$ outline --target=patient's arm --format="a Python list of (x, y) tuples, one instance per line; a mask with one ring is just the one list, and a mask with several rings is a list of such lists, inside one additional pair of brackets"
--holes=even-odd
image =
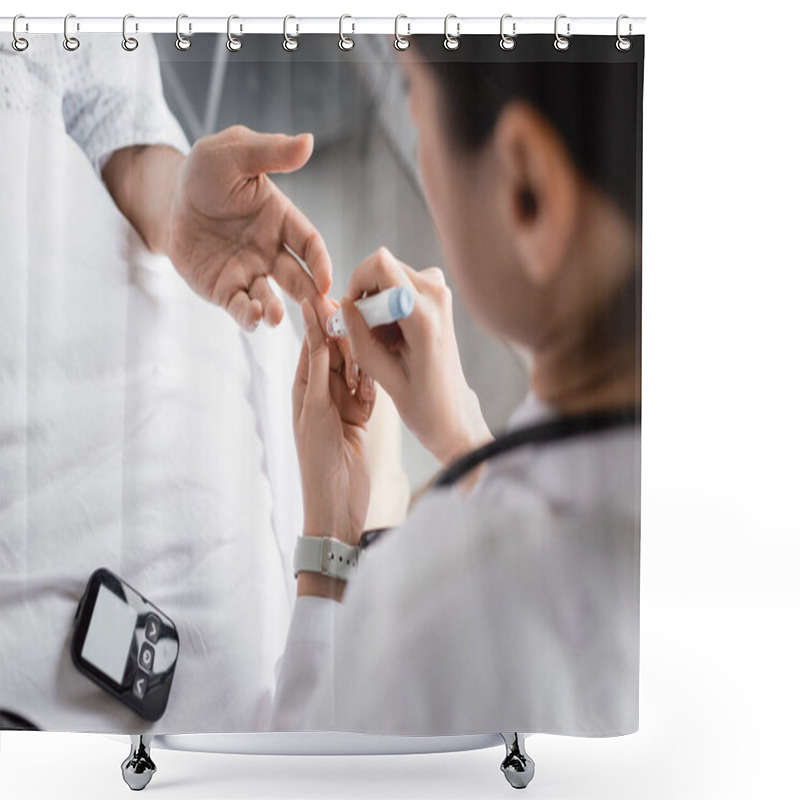
[[(152, 251), (166, 253), (185, 280), (200, 296), (225, 308), (244, 329), (252, 330), (261, 319), (276, 325), (283, 316), (283, 306), (268, 284), (269, 275), (297, 302), (307, 297), (323, 320), (334, 310), (326, 295), (331, 283), (331, 262), (323, 240), (311, 223), (270, 180), (267, 173), (295, 171), (303, 166), (311, 155), (313, 141), (310, 135), (292, 137), (254, 132), (240, 125), (198, 140), (187, 157), (169, 147), (156, 145), (124, 148), (113, 153), (101, 175), (120, 210), (125, 214)], [(288, 251), (286, 245), (304, 260), (311, 274), (305, 271)]]
[(167, 248), (169, 216), (179, 169), (186, 156), (171, 147), (160, 145), (139, 145), (123, 148), (114, 152), (102, 170), (102, 177), (117, 206), (129, 220), (152, 252), (165, 253)]

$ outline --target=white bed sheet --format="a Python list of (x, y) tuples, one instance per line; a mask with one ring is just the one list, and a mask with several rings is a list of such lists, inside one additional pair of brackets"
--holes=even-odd
[[(300, 527), (301, 497), (291, 429), (290, 388), (300, 341), (287, 318), (279, 328), (243, 335), (225, 313), (195, 297), (166, 260), (148, 254), (59, 120), (6, 111), (0, 115), (0, 362), (0, 703), (47, 729), (73, 731), (191, 733), (253, 730), (271, 702), (274, 664), (282, 651), (293, 601), (291, 550)], [(179, 629), (181, 648), (168, 709), (159, 723), (147, 724), (75, 670), (68, 655), (73, 615), (90, 573), (101, 565), (116, 572), (172, 617)]]

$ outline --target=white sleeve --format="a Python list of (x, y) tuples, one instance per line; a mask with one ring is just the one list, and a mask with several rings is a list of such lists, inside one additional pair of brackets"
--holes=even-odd
[(298, 608), (278, 684), (282, 728), (412, 736), (436, 736), (520, 730), (583, 736), (621, 735), (638, 729), (638, 637), (639, 623), (638, 522), (629, 514), (595, 508), (588, 513), (552, 511), (546, 500), (522, 483), (524, 490), (492, 493), (485, 484), (480, 496), (459, 497), (456, 490), (431, 492), (416, 505), (406, 522), (366, 551), (341, 605), (322, 600)]
[(273, 730), (293, 731), (314, 730), (332, 730), (333, 705), (331, 701), (334, 679), (333, 659), (335, 618), (338, 612), (339, 603), (331, 599), (303, 596), (296, 600), (289, 628), (285, 650), (276, 667), (276, 690), (268, 727)]
[(61, 60), (60, 66), (63, 91), (62, 112), (66, 130), (86, 154), (98, 175), (113, 152), (127, 146), (157, 144), (168, 145), (186, 154), (190, 146), (182, 129), (170, 111), (163, 96), (158, 53), (152, 36), (138, 34), (139, 47), (134, 52), (126, 52), (120, 45), (120, 36), (103, 34), (83, 38), (79, 49)]
[(401, 527), (395, 529), (362, 555), (358, 573), (347, 589), (343, 603), (312, 597), (299, 597), (294, 608), (285, 650), (277, 666), (275, 695), (268, 727), (273, 730), (402, 733), (428, 729), (430, 713), (424, 689), (437, 671), (436, 652), (418, 644), (428, 638), (431, 626), (431, 592), (436, 592), (438, 568), (415, 557), (424, 551), (434, 525), (452, 514), (452, 502), (445, 492), (434, 498), (425, 498)]

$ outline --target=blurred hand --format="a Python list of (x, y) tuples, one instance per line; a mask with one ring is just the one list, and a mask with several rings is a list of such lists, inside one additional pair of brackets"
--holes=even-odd
[[(266, 276), (270, 276), (296, 301), (309, 300), (323, 320), (335, 309), (326, 295), (331, 285), (331, 261), (321, 236), (306, 218), (271, 181), (267, 173), (292, 172), (302, 167), (311, 155), (314, 140), (310, 134), (293, 137), (255, 132), (243, 126), (235, 126), (197, 141), (179, 168), (169, 215), (166, 250), (179, 273), (200, 296), (226, 309), (244, 329), (253, 330), (262, 318), (273, 326), (281, 321), (285, 309), (270, 287)], [(284, 246), (291, 248), (309, 266), (310, 276)]]
[(340, 370), (331, 369), (331, 355), (336, 349), (334, 344), (328, 342), (312, 306), (303, 300), (302, 309), (306, 338), (298, 363), (293, 390), (294, 431), (301, 473), (304, 507), (304, 535), (331, 536), (349, 544), (358, 544), (366, 516), (370, 492), (366, 426), (375, 403), (376, 387), (370, 378), (363, 378), (357, 392), (350, 391)]
[[(492, 438), (481, 412), (477, 397), (467, 384), (463, 372), (456, 342), (452, 312), (452, 294), (446, 285), (442, 271), (437, 268), (416, 271), (399, 261), (384, 247), (356, 267), (342, 305), (353, 358), (362, 370), (379, 382), (393, 400), (403, 420), (418, 439), (442, 464), (448, 464), (461, 455)], [(408, 286), (416, 298), (412, 315), (395, 324), (369, 329), (352, 301), (364, 295), (403, 285)]]

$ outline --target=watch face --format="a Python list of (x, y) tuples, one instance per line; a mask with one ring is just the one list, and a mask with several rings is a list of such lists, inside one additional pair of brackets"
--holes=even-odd
[(77, 612), (74, 625), (71, 651), (74, 664), (81, 672), (145, 719), (156, 720), (162, 716), (166, 708), (179, 650), (178, 633), (172, 620), (109, 570), (99, 569), (91, 576)]

